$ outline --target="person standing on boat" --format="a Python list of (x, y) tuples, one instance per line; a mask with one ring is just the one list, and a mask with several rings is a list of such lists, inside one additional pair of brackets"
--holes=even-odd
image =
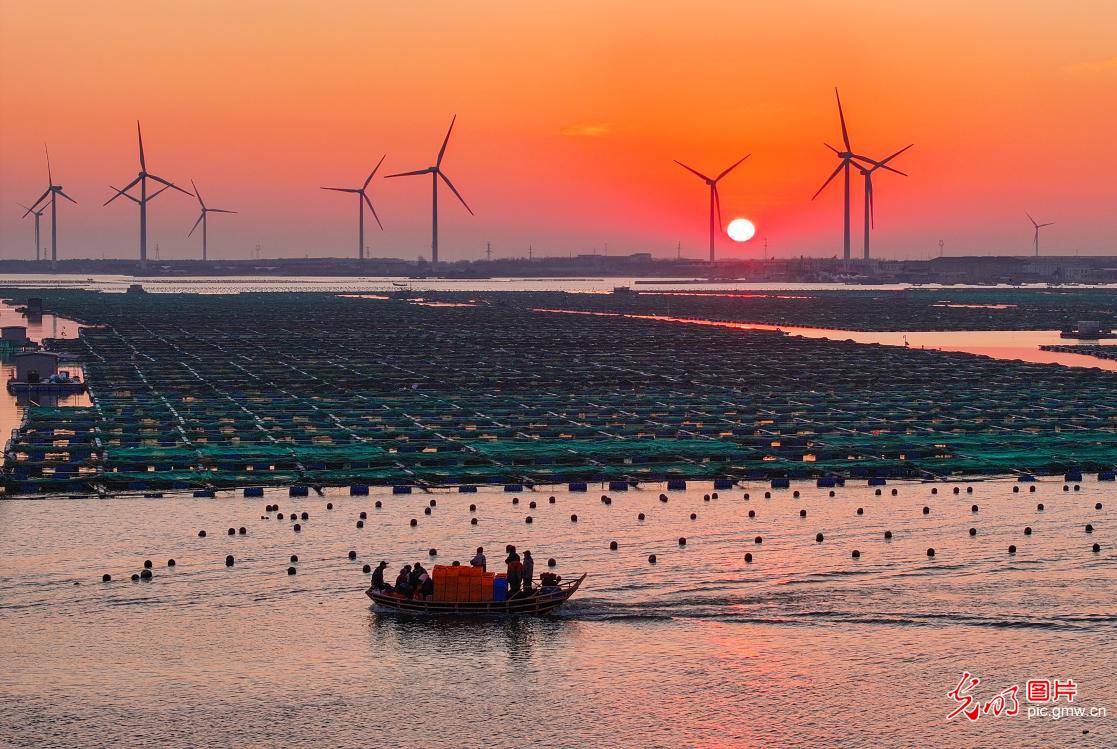
[(388, 564), (386, 561), (381, 561), (376, 569), (372, 572), (372, 579), (371, 583), (374, 590), (383, 591), (387, 588), (384, 578), (384, 571)]
[(411, 571), (410, 565), (405, 565), (400, 571), (395, 583), (395, 591), (405, 596), (409, 596), (412, 591), (412, 588), (409, 582)]
[(523, 589), (525, 594), (531, 594), (532, 590), (532, 585), (534, 574), (534, 561), (529, 549), (524, 551), (522, 563)]
[(523, 566), (519, 555), (516, 551), (514, 546), (508, 546), (509, 551), (506, 559), (508, 587), (509, 589), (509, 598), (517, 595), (521, 592)]
[(469, 564), (473, 567), (480, 567), (484, 573), (486, 571), (487, 561), (483, 547), (477, 547), (476, 554)]

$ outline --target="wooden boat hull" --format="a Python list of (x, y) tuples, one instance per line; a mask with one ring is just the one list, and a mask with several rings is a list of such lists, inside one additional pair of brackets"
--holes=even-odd
[(366, 592), (378, 613), (391, 613), (433, 616), (490, 617), (542, 616), (554, 613), (578, 590), (587, 575), (583, 575), (572, 583), (560, 585), (558, 590), (547, 593), (539, 592), (530, 596), (501, 601), (467, 602), (450, 602), (407, 599), (377, 592), (370, 588)]

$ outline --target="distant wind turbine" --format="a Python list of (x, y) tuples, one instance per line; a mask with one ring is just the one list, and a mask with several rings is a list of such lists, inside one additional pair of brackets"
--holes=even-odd
[(42, 211), (34, 213), (49, 196), (51, 216), (51, 271), (57, 270), (57, 221), (56, 200), (59, 195), (76, 204), (75, 200), (63, 192), (63, 186), (54, 184), (50, 165), (49, 152), (44, 143), (44, 150), (48, 172), (48, 186), (45, 192), (27, 209), (23, 217), (35, 213), (36, 219), (36, 256), (39, 257), (39, 217)]
[(358, 257), (362, 262), (365, 258), (364, 227), (364, 210), (366, 203), (371, 212), (382, 231), (383, 227), (373, 206), (366, 193), (367, 188), (386, 157), (386, 153), (370, 173), (361, 188), (321, 187), (321, 189), (348, 193), (354, 193), (358, 195), (359, 218)]
[(1040, 229), (1054, 224), (1056, 222), (1037, 223), (1033, 217), (1028, 213), (1025, 213), (1033, 225), (1034, 229), (1034, 248), (1035, 256), (1039, 258), (1039, 241)]
[(910, 144), (879, 162), (873, 161), (870, 167), (859, 164), (858, 167), (864, 179), (865, 195), (864, 259), (868, 260), (870, 256), (870, 228), (875, 228), (875, 207), (872, 180), (872, 174), (878, 169), (884, 168), (906, 177), (906, 173), (896, 170), (887, 166), (888, 162), (900, 155), (915, 144)]
[(851, 227), (850, 204), (850, 167), (855, 160), (872, 164), (872, 160), (853, 153), (841, 103), (837, 88), (835, 90), (844, 146), (844, 150), (839, 150), (828, 144), (824, 144), (838, 156), (840, 160), (839, 165), (813, 196), (813, 201), (839, 173), (844, 171), (844, 238), (843, 257), (847, 262), (851, 257)]
[(678, 160), (674, 162), (694, 174), (704, 181), (710, 187), (709, 240), (709, 260), (712, 264), (715, 260), (715, 210), (717, 219), (717, 226), (720, 227), (722, 222), (719, 195), (717, 186), (718, 182), (749, 157), (750, 153), (724, 170), (716, 178), (710, 178)]
[(35, 219), (34, 224), (35, 260), (38, 263), (41, 259), (40, 230), (40, 219), (42, 215), (46, 210), (45, 206), (36, 211), (21, 203), (16, 203), (26, 211), (22, 217), (29, 215), (33, 215)]
[(474, 215), (471, 209), (446, 175), (441, 169), (441, 165), (456, 118), (454, 115), (434, 165), (424, 169), (388, 175), (389, 178), (432, 174), (432, 268), (436, 268), (438, 263), (438, 195), (439, 177), (443, 180), (470, 214)]
[(207, 216), (209, 212), (220, 213), (228, 213), (232, 214), (238, 212), (230, 210), (213, 208), (208, 208), (205, 204), (195, 183), (191, 179), (191, 183), (194, 190), (194, 194), (200, 205), (201, 212), (198, 219), (191, 229), (187, 236), (191, 236), (200, 223), (202, 227), (202, 258), (203, 262), (208, 261), (207, 236)]
[[(124, 196), (138, 205), (140, 210), (140, 261), (141, 267), (145, 268), (147, 263), (147, 204), (166, 189), (173, 189), (187, 195), (193, 195), (176, 185), (156, 175), (147, 172), (140, 124), (137, 120), (137, 129), (140, 171), (135, 179), (123, 188), (110, 188), (115, 190), (114, 195), (103, 205), (107, 205), (119, 197)], [(152, 194), (148, 195), (148, 179), (164, 185)], [(141, 190), (138, 198), (132, 195), (128, 191), (137, 184)]]

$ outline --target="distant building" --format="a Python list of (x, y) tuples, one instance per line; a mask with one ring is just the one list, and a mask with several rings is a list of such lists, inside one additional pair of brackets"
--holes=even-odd
[(27, 338), (27, 330), (26, 326), (16, 325), (12, 325), (0, 327), (0, 340), (6, 341), (15, 344), (20, 344), (26, 342)]
[(36, 383), (46, 380), (58, 373), (58, 363), (59, 357), (57, 353), (41, 351), (18, 354), (13, 357), (15, 368), (15, 379), (20, 382), (29, 383)]

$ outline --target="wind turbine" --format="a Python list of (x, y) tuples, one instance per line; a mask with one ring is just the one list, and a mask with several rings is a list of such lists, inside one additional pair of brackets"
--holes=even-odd
[(438, 195), (439, 177), (443, 180), (470, 214), (474, 214), (447, 176), (440, 168), (456, 118), (454, 115), (434, 165), (424, 169), (388, 175), (389, 178), (430, 174), (432, 175), (432, 269), (437, 268), (438, 258)]
[[(147, 262), (147, 204), (166, 189), (173, 189), (188, 195), (192, 194), (164, 179), (147, 171), (142, 139), (142, 134), (139, 121), (137, 121), (137, 128), (140, 170), (137, 177), (122, 189), (112, 188), (117, 192), (103, 205), (107, 205), (120, 196), (126, 197), (138, 205), (140, 210), (140, 262), (141, 268), (146, 268)], [(148, 195), (148, 179), (164, 185), (152, 194)], [(139, 199), (127, 192), (137, 184), (140, 189)]]
[(199, 217), (187, 236), (190, 237), (197, 228), (199, 223), (202, 225), (202, 258), (203, 262), (208, 261), (207, 248), (207, 215), (209, 212), (224, 213), (238, 213), (235, 211), (223, 209), (209, 208), (205, 205), (200, 193), (192, 179), (191, 183), (194, 190), (194, 194), (200, 204), (201, 212)]
[(1030, 214), (1026, 213), (1034, 228), (1034, 244), (1035, 256), (1039, 258), (1039, 239), (1040, 229), (1054, 224), (1056, 222), (1037, 223), (1033, 217)]
[(382, 225), (371, 202), (366, 194), (366, 190), (372, 179), (386, 157), (386, 153), (370, 173), (361, 188), (322, 187), (321, 189), (348, 193), (354, 193), (358, 195), (359, 220), (359, 233), (358, 258), (363, 261), (365, 257), (364, 228), (364, 210), (366, 203), (382, 231)]
[[(49, 196), (51, 216), (51, 271), (57, 270), (57, 221), (56, 202), (58, 194), (76, 204), (75, 200), (63, 192), (63, 186), (54, 184), (50, 165), (49, 152), (44, 143), (44, 151), (46, 158), (48, 173), (48, 188), (24, 213), (23, 217), (32, 214)], [(39, 217), (41, 211), (36, 214), (36, 253), (37, 259), (39, 254), (38, 242), (39, 230)]]
[(873, 163), (871, 159), (853, 153), (841, 103), (837, 88), (835, 88), (835, 92), (841, 126), (844, 149), (840, 151), (829, 144), (824, 144), (838, 156), (840, 160), (839, 165), (813, 196), (813, 201), (839, 173), (844, 171), (844, 241), (843, 256), (846, 261), (850, 260), (851, 254), (850, 182), (850, 166), (856, 160), (864, 162)]
[(35, 219), (34, 224), (35, 260), (38, 263), (41, 259), (40, 230), (40, 218), (47, 208), (43, 207), (36, 211), (21, 203), (16, 204), (25, 210), (23, 217), (25, 217), (29, 214), (33, 215)]
[(872, 181), (872, 174), (878, 169), (884, 168), (906, 177), (906, 173), (887, 167), (888, 162), (895, 158), (913, 146), (914, 144), (909, 145), (880, 161), (873, 161), (872, 166), (868, 167), (859, 164), (858, 167), (864, 179), (865, 193), (864, 260), (870, 259), (870, 227), (875, 228), (875, 208)]
[(724, 170), (715, 178), (710, 178), (678, 160), (674, 162), (694, 174), (704, 181), (710, 188), (709, 242), (710, 263), (715, 262), (715, 209), (717, 217), (717, 224), (719, 228), (722, 222), (721, 218), (720, 201), (717, 186), (718, 182), (727, 175), (752, 154), (748, 154)]

